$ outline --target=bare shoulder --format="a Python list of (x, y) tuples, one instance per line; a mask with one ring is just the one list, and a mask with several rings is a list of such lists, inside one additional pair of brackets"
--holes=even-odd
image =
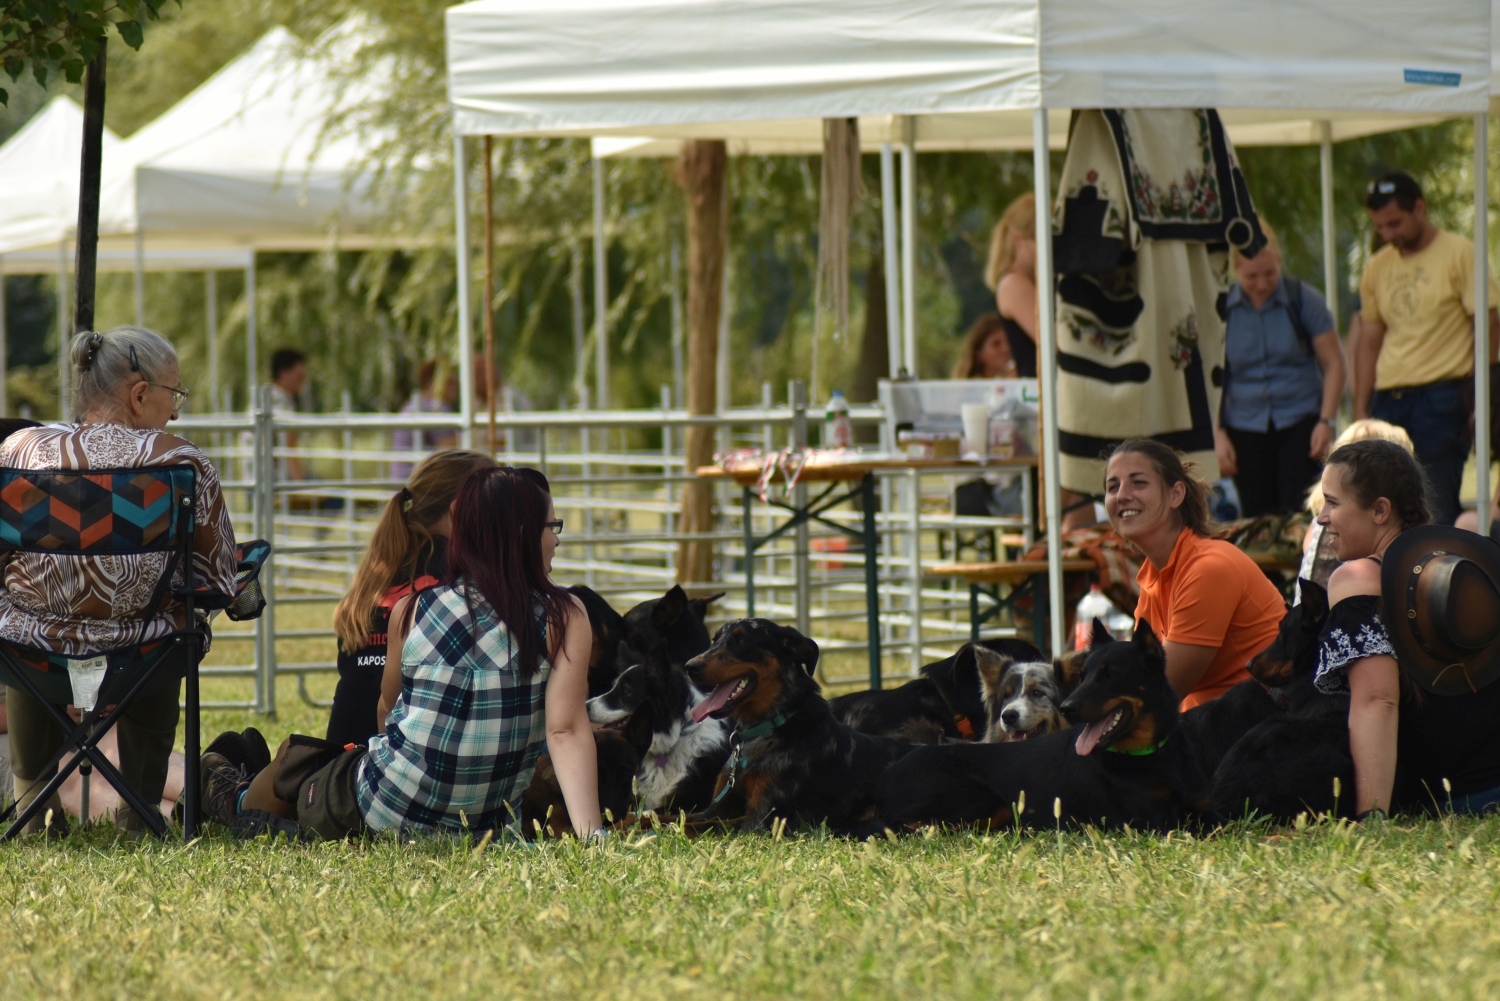
[(567, 620), (570, 626), (579, 623), (588, 624), (588, 618), (587, 611), (580, 598), (574, 594), (568, 591), (567, 596), (568, 601), (567, 608)]
[(1377, 595), (1381, 593), (1380, 566), (1370, 559), (1359, 559), (1344, 563), (1335, 569), (1329, 580), (1328, 592), (1331, 604), (1336, 604), (1345, 598), (1361, 595)]

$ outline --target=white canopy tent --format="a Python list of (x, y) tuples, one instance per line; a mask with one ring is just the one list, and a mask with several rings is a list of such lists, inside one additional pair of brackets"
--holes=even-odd
[[(903, 259), (912, 257), (913, 152), (926, 142), (1017, 142), (1016, 111), (1030, 119), (1038, 209), (1039, 275), (1051, 275), (1049, 148), (1059, 112), (1088, 107), (1220, 107), (1238, 142), (1259, 130), (1265, 141), (1332, 140), (1457, 115), (1475, 115), (1476, 270), (1484, 273), (1485, 114), (1491, 97), (1489, 0), (1437, 0), (1420, 6), (1392, 0), (1268, 0), (1253, 5), (1220, 0), (1162, 0), (1149, 6), (1109, 0), (967, 0), (905, 7), (878, 0), (813, 3), (774, 0), (477, 0), (448, 10), (449, 85), (457, 135), (530, 135), (701, 137), (741, 141), (806, 139), (806, 124), (827, 117), (892, 117), (883, 136), (874, 120), (864, 138), (880, 141), (888, 165), (891, 143), (903, 143)], [(1041, 298), (1041, 361), (1048, 524), (1059, 524), (1053, 299)], [(1061, 647), (1061, 555), (1056, 531), (1050, 534), (1052, 644)], [(1487, 361), (1486, 282), (1477, 281), (1476, 359), (1482, 372)], [(909, 277), (902, 298), (903, 348), (914, 348), (914, 299)], [(1487, 397), (1480, 393), (1478, 448), (1488, 454)], [(467, 287), (460, 288), (460, 335), (468, 344)], [(1480, 477), (1481, 512), (1487, 512), (1488, 482)], [(459, 255), (468, 253), (460, 211)]]

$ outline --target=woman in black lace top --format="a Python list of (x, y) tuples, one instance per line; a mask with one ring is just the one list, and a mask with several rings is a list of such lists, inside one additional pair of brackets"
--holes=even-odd
[(1492, 723), (1500, 709), (1500, 685), (1489, 685), (1461, 695), (1443, 696), (1421, 691), (1403, 675), (1382, 614), (1380, 558), (1403, 531), (1430, 521), (1422, 470), (1410, 453), (1392, 441), (1368, 440), (1342, 446), (1332, 453), (1321, 477), (1325, 503), (1318, 521), (1332, 535), (1341, 565), (1331, 574), (1328, 591), (1332, 609), (1322, 635), (1315, 685), (1325, 694), (1349, 693), (1349, 742), (1354, 765), (1356, 813), (1395, 809), (1482, 809), (1500, 799), (1500, 745)]

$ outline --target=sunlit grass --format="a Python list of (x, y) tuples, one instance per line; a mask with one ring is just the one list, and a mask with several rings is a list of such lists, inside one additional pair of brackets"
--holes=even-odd
[(537, 848), (445, 842), (293, 845), (208, 838), (192, 846), (115, 843), (102, 827), (51, 847), (33, 841), (0, 849), (0, 997), (580, 997), (1099, 997), (1492, 997), (1500, 986), (1496, 901), (1500, 893), (1500, 823), (1468, 820), (1364, 828), (1316, 826), (1279, 833), (1240, 828), (1199, 841), (1141, 835), (940, 836), (863, 844), (806, 836), (684, 838), (670, 831), (593, 848), (558, 842)]

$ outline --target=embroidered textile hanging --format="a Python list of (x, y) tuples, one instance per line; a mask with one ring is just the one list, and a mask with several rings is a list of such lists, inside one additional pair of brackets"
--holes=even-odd
[(1057, 281), (1058, 391), (1061, 486), (1080, 493), (1101, 494), (1104, 468), (1100, 456), (1126, 437), (1153, 437), (1189, 455), (1201, 477), (1218, 479), (1212, 419), (1219, 405), (1224, 349), (1224, 301), (1230, 284), (1228, 250), (1231, 243), (1252, 255), (1265, 243), (1245, 183), (1216, 111), (1209, 109), (1079, 111), (1074, 115), (1053, 221)]

